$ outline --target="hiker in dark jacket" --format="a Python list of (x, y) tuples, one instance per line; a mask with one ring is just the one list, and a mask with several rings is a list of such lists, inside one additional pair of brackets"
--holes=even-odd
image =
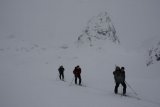
[(73, 73), (75, 77), (75, 84), (77, 84), (77, 77), (79, 80), (79, 85), (81, 85), (81, 68), (78, 66), (76, 66), (73, 72)]
[(121, 68), (120, 70), (120, 66), (119, 68), (118, 65), (113, 73), (115, 81), (115, 85), (116, 83), (114, 91), (116, 95), (118, 92), (118, 88), (120, 84), (123, 86), (123, 95), (127, 94), (126, 93), (126, 88), (125, 77), (125, 73), (124, 69), (126, 68), (122, 67)]
[(65, 70), (63, 66), (61, 65), (58, 70), (59, 72), (59, 76), (60, 80), (64, 80), (64, 70)]

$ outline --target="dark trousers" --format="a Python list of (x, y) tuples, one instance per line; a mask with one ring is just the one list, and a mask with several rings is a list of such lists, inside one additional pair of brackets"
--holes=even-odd
[(116, 82), (115, 89), (114, 91), (117, 95), (118, 91), (118, 88), (120, 84), (123, 86), (123, 94), (126, 94), (126, 87), (127, 89), (125, 82)]
[(59, 75), (60, 80), (64, 80), (64, 75), (65, 74), (61, 73)]
[(75, 84), (77, 84), (77, 77), (79, 80), (79, 85), (81, 85), (81, 76), (75, 76)]

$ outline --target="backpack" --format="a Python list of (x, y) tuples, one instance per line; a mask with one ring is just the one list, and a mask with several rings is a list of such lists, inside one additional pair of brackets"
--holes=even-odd
[(121, 83), (125, 81), (125, 72), (119, 69), (120, 70), (116, 70), (113, 72), (114, 76), (115, 82), (117, 82)]
[(78, 68), (76, 66), (73, 72), (74, 75), (79, 77), (81, 73), (81, 68)]
[(62, 66), (58, 69), (59, 71), (59, 73), (63, 73), (64, 72), (64, 68)]

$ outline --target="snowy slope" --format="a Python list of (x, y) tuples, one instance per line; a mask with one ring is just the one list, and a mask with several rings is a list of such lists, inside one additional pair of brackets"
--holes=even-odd
[[(14, 39), (1, 39), (1, 49), (0, 54), (1, 62), (0, 66), (1, 70), (0, 81), (1, 87), (0, 96), (0, 106), (3, 107), (45, 107), (43, 106), (52, 107), (67, 107), (86, 107), (90, 106), (95, 107), (99, 106), (104, 107), (109, 106), (136, 107), (134, 106), (140, 107), (144, 106), (149, 107), (159, 107), (160, 96), (159, 93), (160, 87), (157, 85), (159, 81), (159, 72), (155, 71), (155, 69), (151, 68), (152, 72), (147, 72), (144, 63), (145, 62), (140, 59), (142, 55), (134, 53), (129, 53), (119, 46), (114, 44), (107, 44), (101, 48), (93, 47), (80, 47), (78, 48), (71, 44), (67, 48), (55, 47), (47, 47), (42, 44), (33, 45), (28, 41), (21, 41), (21, 38), (14, 37)], [(127, 77), (126, 80), (134, 89), (138, 93), (138, 97), (142, 100), (138, 100), (131, 89), (128, 86), (127, 90), (127, 94), (134, 97), (122, 97), (113, 93), (114, 83), (113, 77), (112, 73), (115, 67), (115, 64), (126, 67), (126, 73)], [(69, 86), (73, 78), (72, 70), (77, 64), (81, 66), (82, 70), (82, 78), (83, 84), (88, 87), (83, 87), (73, 85)], [(57, 79), (58, 72), (57, 71), (58, 67), (62, 64), (65, 68), (65, 83)], [(119, 88), (119, 92), (121, 93), (121, 88)], [(152, 75), (156, 73), (158, 75)], [(7, 45), (8, 41), (10, 44)]]
[[(160, 80), (159, 63), (156, 63), (146, 68), (146, 56), (142, 53), (133, 49), (139, 46), (143, 40), (154, 35), (160, 35), (159, 28), (160, 28), (159, 1), (153, 0), (131, 1), (127, 0), (51, 0), (0, 0), (0, 80), (0, 107), (105, 107), (109, 106), (114, 107), (160, 107), (160, 89), (159, 82)], [(115, 65), (124, 66), (126, 69), (126, 80), (138, 94), (137, 97), (132, 90), (128, 86), (127, 93), (130, 97), (124, 97), (114, 94), (114, 81), (112, 72), (115, 68)], [(94, 41), (95, 38), (102, 38), (95, 43), (91, 48), (89, 45), (79, 46), (75, 43), (79, 35), (84, 34), (86, 37), (86, 34), (81, 32), (86, 25), (86, 22)], [(76, 86), (72, 83), (73, 77), (72, 71), (77, 64), (82, 68), (82, 79), (84, 87)], [(63, 65), (65, 69), (65, 82), (58, 80), (58, 72), (57, 70), (60, 65)], [(88, 24), (87, 22), (92, 16), (96, 16)], [(93, 28), (96, 23), (98, 24), (98, 30)], [(116, 44), (111, 41), (118, 42), (120, 38), (121, 44)], [(110, 15), (103, 13), (99, 13), (102, 11), (107, 11)], [(114, 21), (115, 28), (111, 25)], [(121, 87), (119, 87), (119, 93), (121, 93)], [(96, 31), (97, 31), (101, 34), (97, 35)], [(89, 29), (95, 29), (95, 32), (91, 30)], [(108, 38), (111, 42), (106, 41)], [(109, 29), (109, 33), (105, 32)], [(112, 33), (112, 37), (108, 35)], [(111, 18), (113, 22), (111, 24)], [(117, 34), (115, 36), (115, 30)], [(107, 25), (107, 30), (105, 29)]]

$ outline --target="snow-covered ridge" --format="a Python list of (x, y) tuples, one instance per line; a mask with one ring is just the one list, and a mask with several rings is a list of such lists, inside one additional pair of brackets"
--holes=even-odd
[(103, 12), (98, 15), (94, 17), (89, 20), (86, 27), (82, 33), (78, 38), (78, 43), (82, 43), (81, 44), (85, 43), (89, 43), (91, 47), (94, 44), (93, 41), (102, 40), (110, 40), (115, 43), (120, 43), (120, 41), (116, 34), (116, 32), (115, 28), (112, 23), (111, 20), (111, 19), (108, 14), (107, 12)]
[(149, 57), (146, 64), (148, 65), (146, 66), (148, 66), (157, 62), (160, 61), (160, 40), (157, 44), (150, 49), (149, 48), (148, 57)]

